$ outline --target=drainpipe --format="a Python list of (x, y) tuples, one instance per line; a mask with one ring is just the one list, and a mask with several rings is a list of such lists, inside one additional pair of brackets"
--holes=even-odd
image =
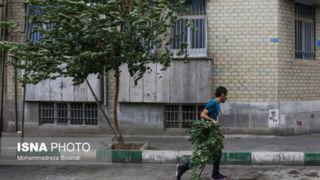
[[(26, 90), (26, 84), (24, 83), (22, 84), (23, 88), (23, 99), (22, 104), (23, 102), (22, 113), (22, 131), (21, 136), (23, 141), (25, 131), (24, 130), (25, 114), (25, 106)], [(27, 34), (27, 38), (29, 38), (29, 19), (25, 18), (24, 32)], [(25, 6), (25, 11), (28, 16), (29, 14), (29, 8), (26, 3)], [(26, 64), (28, 60), (26, 58), (25, 63)]]
[[(0, 80), (1, 78), (0, 87), (0, 136), (1, 138), (2, 126), (2, 112), (1, 114), (2, 110), (2, 91), (3, 87), (2, 74), (3, 56), (3, 49), (1, 49), (0, 52)], [(3, 4), (3, 0), (0, 5), (1, 9), (1, 12), (0, 21), (3, 21), (3, 6), (4, 8)], [(2, 42), (3, 38), (3, 34), (4, 28), (1, 28), (0, 31), (0, 39)]]
[[(4, 66), (5, 54), (5, 50), (2, 48), (0, 52), (0, 89), (0, 137), (1, 137), (3, 126), (3, 99), (4, 75)], [(1, 17), (1, 21), (6, 21), (7, 12), (7, 8), (8, 0), (2, 0), (0, 6), (2, 9), (1, 14), (2, 12), (0, 19)], [(0, 30), (0, 35), (1, 41), (3, 41), (5, 40), (6, 32), (6, 28), (4, 27), (3, 26)]]
[(106, 106), (108, 106), (108, 72), (106, 71), (104, 71), (103, 78), (103, 82), (102, 84), (103, 88), (102, 86), (103, 94), (102, 92), (104, 104)]
[[(17, 85), (18, 87), (17, 82), (17, 69), (18, 68), (14, 67), (14, 87), (15, 103), (15, 122), (16, 132), (18, 132), (18, 99), (17, 90), (18, 92), (17, 87), (18, 89)], [(15, 63), (16, 65), (17, 63), (17, 59), (14, 59)]]
[[(17, 88), (18, 90), (17, 78), (18, 74), (17, 76), (17, 68), (15, 65), (14, 70), (14, 93), (15, 109), (15, 128), (17, 133), (18, 129), (18, 95), (17, 90), (18, 92)], [(13, 59), (15, 64), (17, 64), (18, 60), (17, 59)], [(7, 6), (5, 7), (8, 7), (8, 4), (6, 3)]]

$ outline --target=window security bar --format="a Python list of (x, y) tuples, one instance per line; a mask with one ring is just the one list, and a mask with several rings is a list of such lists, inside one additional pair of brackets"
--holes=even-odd
[(167, 105), (165, 106), (164, 117), (164, 122), (165, 128), (189, 128), (191, 125), (192, 120), (201, 120), (200, 115), (203, 110), (205, 106), (203, 105)]
[[(187, 1), (186, 6), (185, 4), (185, 9), (183, 9), (179, 12), (181, 16), (181, 20), (176, 23), (174, 27), (171, 28), (171, 34), (181, 36), (180, 39), (176, 38), (172, 43), (170, 48), (176, 58), (178, 53), (181, 46), (181, 41), (188, 43), (187, 51), (190, 57), (207, 57), (207, 27), (206, 4), (206, 0), (193, 0), (191, 1)], [(187, 20), (189, 20), (197, 30), (194, 30), (187, 26)], [(186, 9), (189, 8), (189, 10)]]
[(62, 124), (69, 125), (67, 124), (74, 125), (97, 125), (98, 123), (98, 118), (97, 105), (94, 103), (69, 103), (47, 102), (40, 102), (39, 105), (39, 121), (40, 125), (43, 124)]
[(295, 14), (295, 56), (296, 58), (305, 59), (314, 59), (315, 55), (315, 11), (313, 6), (310, 6), (296, 3)]

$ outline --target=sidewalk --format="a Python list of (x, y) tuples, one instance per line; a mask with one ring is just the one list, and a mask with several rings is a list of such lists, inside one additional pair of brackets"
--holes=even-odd
[[(295, 152), (320, 152), (320, 134), (310, 134), (308, 135), (286, 136), (267, 136), (245, 135), (225, 135), (225, 145), (224, 151), (229, 152), (280, 152), (284, 151)], [(130, 136), (125, 136), (125, 140), (129, 142), (139, 141), (144, 142), (150, 142), (152, 150), (192, 150), (191, 144), (188, 141), (188, 136), (140, 136), (128, 135)]]
[[(247, 164), (280, 165), (320, 165), (320, 134), (310, 134), (308, 135), (286, 136), (267, 136), (245, 135), (225, 135), (225, 146), (224, 144), (222, 163), (231, 164)], [(150, 148), (143, 150), (113, 150), (110, 154), (110, 150), (100, 149), (92, 149), (92, 153), (85, 153), (81, 155), (81, 158), (89, 159), (95, 162), (102, 162), (106, 160), (111, 160), (111, 162), (124, 163), (174, 163), (181, 162), (181, 155), (191, 155), (193, 151), (191, 144), (188, 141), (188, 136), (152, 136), (124, 135), (126, 142), (146, 142), (150, 143)], [(15, 151), (8, 151), (9, 156), (15, 158), (16, 156)], [(113, 137), (113, 135), (101, 134), (94, 136)], [(115, 137), (112, 142), (116, 142)], [(10, 134), (6, 134), (6, 136), (11, 136)], [(12, 147), (13, 150), (17, 147)]]
[[(234, 164), (262, 164), (285, 165), (320, 165), (320, 134), (310, 134), (312, 135), (289, 136), (265, 136), (243, 135), (225, 135), (225, 143), (224, 154), (222, 160), (223, 163)], [(142, 157), (141, 162), (150, 163), (174, 163), (179, 162), (181, 155), (192, 154), (192, 148), (187, 136), (176, 137), (172, 136), (159, 137), (153, 136), (145, 137), (147, 136), (125, 136), (126, 142), (149, 142), (151, 145), (151, 150), (146, 150), (142, 151)]]

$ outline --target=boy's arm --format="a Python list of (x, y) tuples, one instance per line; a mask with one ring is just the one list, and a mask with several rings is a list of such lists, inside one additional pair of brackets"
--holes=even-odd
[(216, 124), (217, 122), (213, 119), (208, 116), (209, 113), (207, 109), (204, 109), (200, 116), (200, 117), (205, 119), (211, 121)]

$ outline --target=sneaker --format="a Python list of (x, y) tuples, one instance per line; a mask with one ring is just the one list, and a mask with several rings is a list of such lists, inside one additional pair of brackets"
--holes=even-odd
[(180, 164), (177, 164), (176, 167), (176, 180), (181, 180), (182, 173), (181, 175), (180, 171)]
[(211, 180), (227, 180), (227, 176), (225, 176), (219, 173), (217, 176), (215, 176), (211, 177)]

